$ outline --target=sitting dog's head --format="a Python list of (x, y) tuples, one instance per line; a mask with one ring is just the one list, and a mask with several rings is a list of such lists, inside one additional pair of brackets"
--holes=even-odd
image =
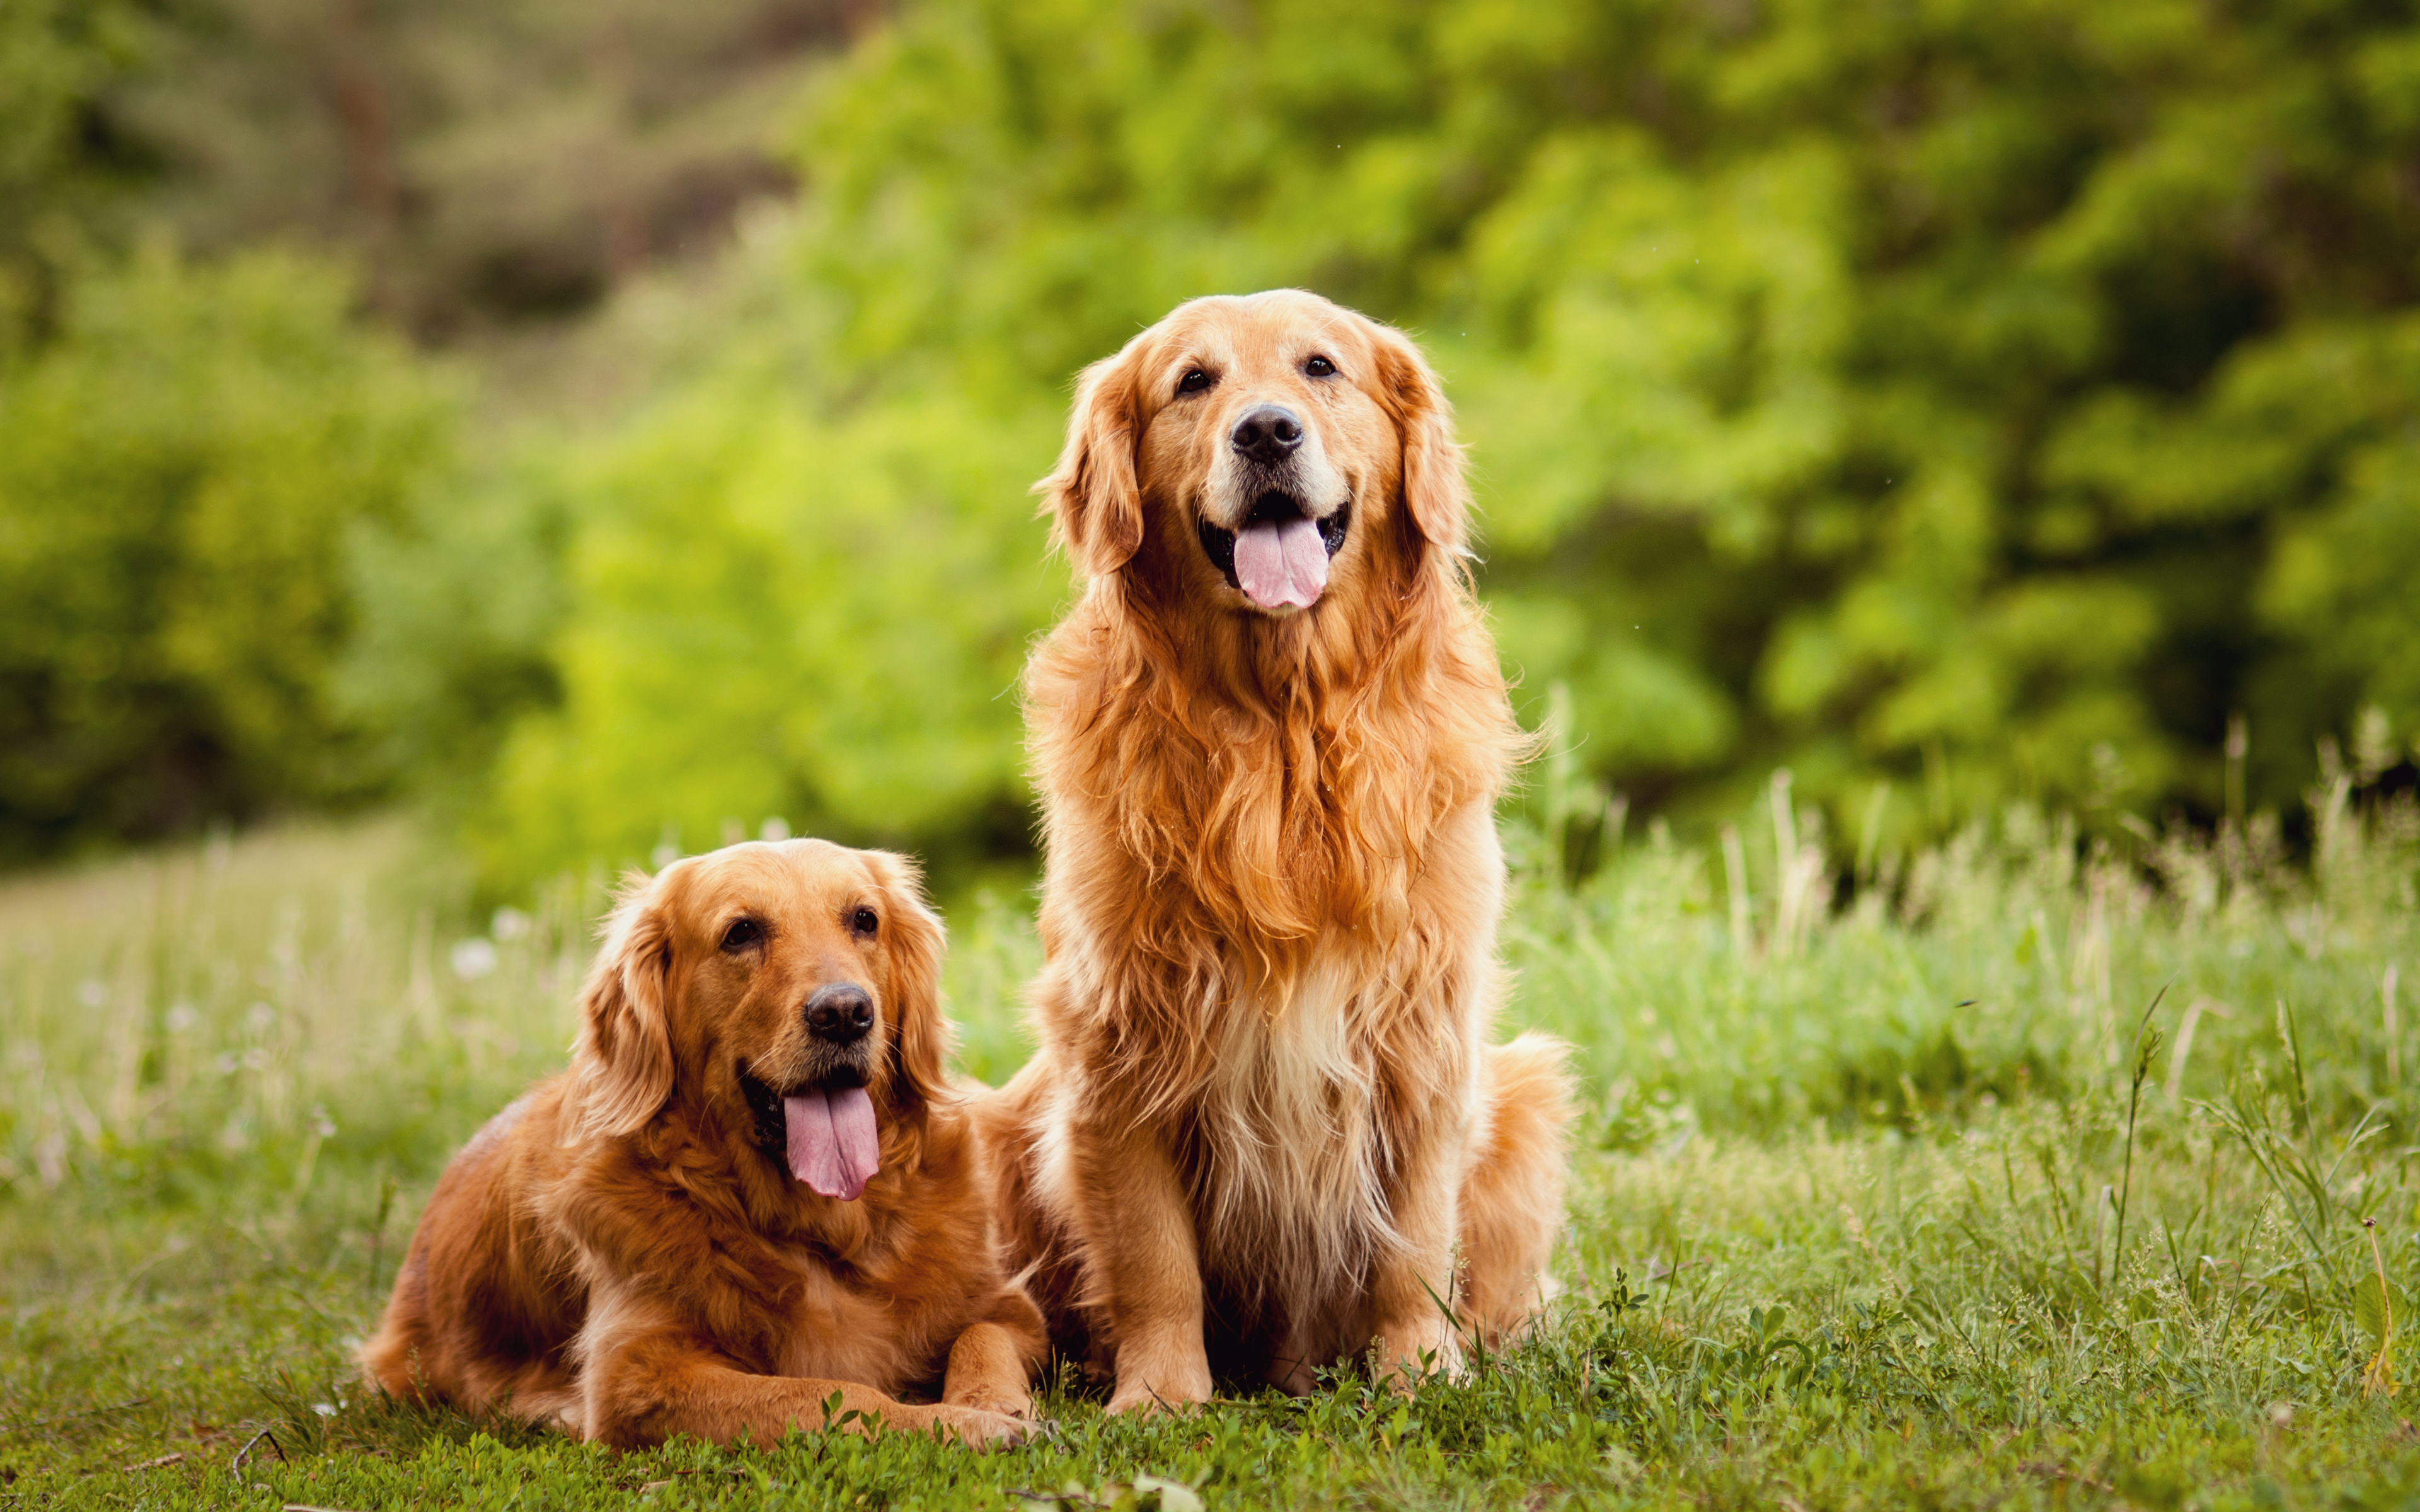
[(1459, 552), (1464, 543), (1467, 503), (1446, 403), (1419, 353), (1404, 335), (1312, 294), (1282, 289), (1252, 296), (1195, 299), (1084, 373), (1060, 464), (1039, 487), (1049, 497), (1060, 537), (1089, 577), (1116, 573), (1140, 554), (1191, 601), (1216, 603), (1241, 612), (1283, 618), (1310, 609), (1329, 593), (1371, 579), (1378, 553), (1397, 544)]
[(806, 840), (746, 843), (675, 862), (628, 889), (606, 924), (604, 944), (582, 993), (572, 1086), (574, 1136), (615, 1136), (638, 1132), (676, 1099), (706, 1106), (724, 1129), (746, 1131), (765, 1155), (820, 1196), (854, 1201), (878, 1166), (882, 1119), (914, 1113), (942, 1092), (948, 1029), (938, 1004), (943, 931), (923, 899), (914, 864), (897, 856)]

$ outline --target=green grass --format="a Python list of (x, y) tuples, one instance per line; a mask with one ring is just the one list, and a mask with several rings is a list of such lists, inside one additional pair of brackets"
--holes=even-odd
[[(601, 879), (569, 880), (510, 915), (470, 918), (466, 873), (400, 823), (286, 831), (0, 885), (0, 1502), (23, 1505), (620, 1505), (649, 1486), (649, 1505), (1185, 1504), (1215, 1505), (2375, 1506), (2420, 1504), (2413, 1396), (2364, 1390), (2390, 1314), (2400, 1344), (2420, 1250), (2410, 1084), (2420, 1075), (2412, 992), (2390, 1026), (2388, 975), (2420, 976), (2420, 823), (2410, 803), (2367, 810), (2340, 791), (2318, 804), (2313, 863), (2288, 868), (2258, 834), (2210, 843), (2144, 832), (2116, 851), (2020, 812), (1931, 854), (1854, 861), (1858, 884), (1832, 899), (1781, 810), (1725, 856), (1652, 836), (1620, 846), (1576, 888), (1550, 839), (1516, 830), (1512, 1020), (1572, 1037), (1590, 1080), (1560, 1271), (1570, 1289), (1539, 1338), (1407, 1401), (1347, 1380), (1303, 1402), (1249, 1393), (1185, 1421), (1113, 1422), (1069, 1379), (1045, 1392), (1051, 1437), (986, 1458), (917, 1440), (795, 1436), (774, 1450), (724, 1453), (690, 1443), (628, 1456), (370, 1398), (346, 1365), (446, 1153), (522, 1083), (560, 1064)], [(983, 896), (955, 904), (950, 984), (971, 1070), (998, 1077), (1022, 1057), (1013, 1001), (1037, 953), (1021, 897)]]

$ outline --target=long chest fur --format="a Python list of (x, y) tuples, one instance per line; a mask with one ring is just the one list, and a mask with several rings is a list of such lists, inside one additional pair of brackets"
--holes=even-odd
[(1435, 1083), (1449, 1107), (1462, 1101), (1450, 1084), (1468, 1075), (1447, 1042), (1405, 1043), (1406, 1026), (1388, 1024), (1378, 1011), (1381, 995), (1344, 960), (1319, 958), (1290, 1001), (1274, 1013), (1249, 1000), (1228, 1003), (1218, 1014), (1213, 1070), (1189, 1102), (1177, 1153), (1192, 1196), (1207, 1266), (1247, 1296), (1286, 1290), (1282, 1301), (1298, 1305), (1354, 1288), (1379, 1257), (1402, 1245), (1391, 1210), (1395, 1179), (1414, 1138), (1451, 1137), (1451, 1124), (1413, 1127), (1404, 1090), (1406, 1076)]

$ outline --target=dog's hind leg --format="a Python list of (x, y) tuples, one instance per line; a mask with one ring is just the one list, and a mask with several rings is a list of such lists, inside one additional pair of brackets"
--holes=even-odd
[(1487, 1121), (1465, 1180), (1459, 1208), (1462, 1260), (1455, 1311), (1462, 1327), (1493, 1348), (1533, 1319), (1559, 1288), (1548, 1269), (1553, 1242), (1561, 1223), (1567, 1167), (1567, 1129), (1572, 1114), (1572, 1082), (1565, 1066), (1569, 1047), (1559, 1041), (1534, 1032), (1485, 1051), (1481, 1059)]
[(1037, 1184), (1046, 1112), (1054, 1088), (1046, 1063), (1031, 1060), (1002, 1089), (974, 1095), (968, 1103), (985, 1148), (993, 1192), (995, 1221), (1005, 1266), (1042, 1310), (1051, 1347), (1105, 1378), (1109, 1371), (1106, 1354), (1095, 1350), (1090, 1312), (1084, 1304), (1082, 1269), (1075, 1235), (1064, 1213), (1047, 1200)]

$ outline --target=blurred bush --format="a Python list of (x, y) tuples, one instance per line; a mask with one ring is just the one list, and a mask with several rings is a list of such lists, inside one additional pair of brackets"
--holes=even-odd
[(60, 291), (69, 267), (89, 249), (98, 223), (107, 219), (139, 158), (106, 125), (100, 100), (142, 53), (141, 11), (129, 0), (16, 0), (0, 9), (0, 362), (47, 333), (57, 317)]
[(812, 389), (743, 358), (756, 349), (742, 337), (722, 369), (643, 416), (623, 435), (565, 460), (582, 505), (567, 567), (571, 609), (554, 647), (564, 698), (516, 728), (497, 771), (492, 810), (472, 831), (496, 877), (648, 856), (660, 844), (693, 851), (760, 832), (767, 819), (847, 839), (906, 844), (969, 859), (1030, 850), (1024, 810), (1013, 801), (1021, 747), (1014, 689), (1029, 629), (1047, 617), (1058, 577), (1044, 562), (1044, 533), (1022, 501), (1032, 458), (1016, 442), (1056, 424), (1047, 409), (1016, 424), (946, 394), (859, 408), (814, 403)]
[(552, 649), (566, 598), (563, 560), (578, 499), (573, 481), (555, 462), (562, 447), (529, 438), (507, 446), (501, 456), (465, 443), (469, 456), (409, 493), (396, 510), (367, 513), (354, 521), (346, 542), (351, 626), (334, 671), (334, 708), (357, 733), (370, 767), (413, 794), (458, 811), (481, 792), (514, 716), (555, 703), (561, 689)]
[(155, 835), (281, 803), (339, 801), (375, 791), (393, 776), (338, 695), (335, 671), (354, 624), (346, 544), (357, 522), (402, 514), (409, 495), (446, 464), (453, 410), (445, 387), (397, 346), (352, 324), (349, 283), (335, 269), (293, 255), (263, 252), (203, 269), (159, 253), (85, 271), (72, 285), (56, 336), (35, 356), (0, 370), (0, 858), (20, 859), (95, 838)]

